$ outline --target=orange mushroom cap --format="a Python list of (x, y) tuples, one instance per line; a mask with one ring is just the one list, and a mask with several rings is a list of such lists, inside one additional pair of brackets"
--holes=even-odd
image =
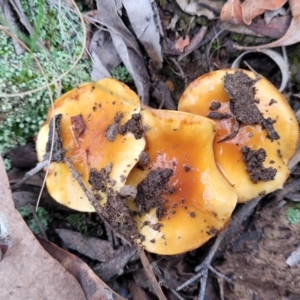
[(237, 196), (235, 191), (225, 180), (216, 166), (212, 146), (216, 127), (214, 122), (206, 118), (182, 112), (170, 111), (149, 110), (141, 112), (142, 120), (145, 130), (146, 147), (140, 158), (139, 162), (129, 175), (126, 184), (137, 187), (137, 197), (127, 202), (130, 209), (136, 212), (135, 218), (139, 232), (145, 237), (141, 242), (147, 251), (159, 254), (169, 255), (182, 253), (199, 247), (223, 228), (230, 217), (237, 201)]
[[(299, 135), (298, 123), (288, 103), (279, 91), (266, 79), (262, 77), (258, 77), (252, 72), (239, 69), (229, 69), (211, 72), (200, 77), (190, 84), (183, 94), (179, 102), (178, 110), (208, 117), (214, 117), (218, 128), (214, 141), (214, 151), (217, 164), (225, 177), (238, 193), (238, 202), (245, 202), (257, 196), (271, 192), (282, 187), (289, 174), (287, 164), (295, 152)], [(264, 124), (248, 124), (252, 122), (239, 122), (240, 126), (236, 135), (230, 138), (236, 124), (234, 116), (232, 112), (229, 94), (234, 98), (233, 94), (240, 95), (243, 99), (243, 90), (251, 102), (242, 102), (242, 106), (252, 105), (255, 111), (258, 107), (256, 115)], [(270, 127), (271, 123), (271, 131), (271, 136), (266, 127)], [(251, 84), (246, 87), (245, 84), (249, 79)], [(252, 112), (247, 112), (251, 120)], [(243, 121), (243, 115), (239, 118)], [(240, 99), (232, 99), (238, 101)]]
[[(139, 125), (140, 102), (138, 96), (125, 85), (115, 79), (105, 79), (97, 82), (84, 84), (68, 92), (55, 101), (54, 106), (56, 118), (60, 120), (58, 129), (61, 137), (62, 151), (80, 175), (86, 187), (90, 190), (91, 170), (96, 177), (99, 171), (104, 171), (106, 178), (102, 183), (110, 187), (115, 191), (119, 191), (124, 186), (127, 176), (136, 163), (145, 146), (142, 129)], [(90, 212), (94, 211), (94, 207), (89, 202), (79, 184), (73, 177), (71, 171), (63, 161), (50, 163), (47, 179), (47, 188), (52, 197), (60, 203), (76, 210)], [(37, 137), (36, 148), (40, 162), (46, 152), (49, 135), (50, 121), (53, 117), (53, 112), (50, 108), (47, 118)], [(101, 205), (105, 203), (106, 199), (105, 191), (100, 192), (102, 199)], [(135, 126), (130, 126), (133, 122)]]

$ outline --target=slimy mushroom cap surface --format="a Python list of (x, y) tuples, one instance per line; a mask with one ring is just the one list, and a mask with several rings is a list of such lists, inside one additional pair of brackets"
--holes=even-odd
[[(181, 97), (178, 108), (181, 111), (185, 111), (214, 119), (218, 128), (214, 141), (214, 147), (215, 157), (219, 168), (227, 180), (237, 190), (239, 202), (245, 202), (260, 195), (266, 194), (282, 187), (289, 174), (287, 164), (295, 152), (299, 135), (298, 123), (288, 103), (282, 95), (268, 80), (249, 71), (237, 69), (229, 69), (209, 73), (200, 77), (190, 84)], [(245, 100), (240, 104), (244, 111), (237, 112), (240, 119), (238, 133), (229, 139), (223, 139), (229, 137), (233, 131), (236, 123), (231, 100), (235, 92)], [(257, 112), (252, 111), (247, 106), (247, 98), (251, 104)], [(246, 87), (241, 79), (249, 78), (250, 82)], [(272, 129), (267, 131), (266, 126)]]
[(145, 237), (141, 243), (147, 251), (160, 254), (176, 254), (185, 252), (199, 247), (223, 228), (228, 220), (236, 204), (237, 198), (236, 192), (226, 181), (220, 173), (215, 163), (212, 146), (216, 127), (214, 122), (206, 118), (182, 112), (150, 110), (141, 112), (142, 120), (145, 130), (146, 148), (137, 165), (131, 172), (125, 184), (137, 187), (137, 197), (128, 203), (129, 207), (135, 212), (135, 218), (139, 232)]

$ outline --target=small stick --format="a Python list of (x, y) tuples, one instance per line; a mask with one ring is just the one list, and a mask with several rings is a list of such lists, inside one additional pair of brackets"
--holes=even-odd
[(157, 281), (152, 268), (144, 251), (142, 248), (137, 246), (138, 251), (141, 261), (146, 272), (148, 278), (159, 300), (167, 300), (158, 282)]
[(31, 204), (29, 202), (28, 206), (30, 209), (32, 213), (36, 223), (40, 231), (40, 232), (44, 239), (48, 241), (48, 238), (44, 229), (41, 223), (39, 218), (36, 213), (36, 212), (33, 208)]
[(32, 169), (26, 173), (22, 179), (17, 182), (12, 186), (12, 190), (19, 188), (19, 187), (29, 179), (36, 174), (45, 167), (49, 164), (49, 160), (45, 160), (41, 162), (40, 162)]
[[(208, 270), (210, 270), (214, 273), (219, 276), (219, 272), (214, 269), (211, 265), (212, 261), (216, 254), (220, 246), (223, 242), (231, 239), (234, 234), (238, 229), (245, 218), (249, 216), (254, 210), (262, 198), (260, 197), (250, 201), (242, 206), (229, 222), (227, 226), (218, 236), (215, 242), (209, 252), (207, 256), (203, 262), (195, 268), (195, 271), (200, 273), (196, 274), (176, 289), (178, 291), (193, 283), (201, 277), (201, 285), (198, 297), (198, 300), (204, 300), (207, 281), (208, 275)], [(224, 275), (220, 276), (231, 284), (231, 279)]]

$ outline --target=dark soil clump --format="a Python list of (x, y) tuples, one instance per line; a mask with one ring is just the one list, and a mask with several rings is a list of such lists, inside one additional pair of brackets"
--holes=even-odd
[(242, 157), (246, 164), (246, 169), (253, 183), (256, 183), (260, 181), (269, 181), (274, 179), (276, 175), (277, 171), (277, 169), (271, 167), (267, 168), (266, 168), (262, 165), (266, 158), (266, 152), (262, 147), (258, 150), (252, 150), (248, 147), (246, 146), (241, 149), (242, 155)]
[(254, 84), (258, 81), (252, 79), (243, 72), (241, 71), (237, 71), (233, 74), (226, 74), (224, 80), (224, 87), (227, 93), (230, 98), (230, 107), (237, 120), (245, 124), (262, 124), (262, 116), (256, 105), (254, 101), (255, 97), (255, 91)]
[(112, 187), (116, 182), (109, 177), (112, 168), (112, 164), (108, 164), (105, 169), (104, 167), (99, 171), (91, 169), (89, 176), (89, 181), (92, 187), (93, 192), (95, 197), (98, 201), (101, 200), (101, 196), (99, 195), (98, 190), (106, 194), (107, 200), (103, 207), (101, 209), (101, 214), (104, 218), (109, 224), (116, 232), (121, 234), (128, 242), (132, 243), (133, 239), (142, 238), (137, 229), (136, 223), (133, 218), (133, 213), (126, 205), (127, 200), (135, 197), (138, 191), (132, 186), (126, 185), (121, 188), (119, 192), (114, 191)]
[(141, 115), (139, 114), (133, 114), (130, 120), (128, 121), (118, 129), (120, 134), (126, 134), (124, 133), (129, 132), (133, 133), (136, 139), (140, 139), (142, 138), (144, 133), (143, 128), (141, 122)]
[(133, 214), (131, 210), (125, 205), (126, 201), (134, 194), (133, 190), (129, 188), (129, 189), (124, 190), (122, 195), (113, 191), (111, 187), (106, 191), (107, 197), (107, 201), (103, 209), (103, 214), (105, 218), (109, 221), (110, 226), (125, 237), (127, 241), (131, 242), (135, 239), (144, 239), (138, 231), (136, 224), (133, 218)]
[(112, 164), (108, 164), (105, 168), (103, 168), (99, 171), (93, 168), (90, 170), (89, 177), (89, 182), (91, 185), (93, 190), (104, 192), (106, 192), (108, 185), (113, 186), (115, 183), (109, 176), (110, 173), (112, 168)]
[(168, 183), (170, 179), (173, 174), (173, 169), (163, 169), (159, 168), (155, 170), (151, 170), (145, 179), (138, 185), (137, 190), (137, 195), (135, 201), (137, 205), (138, 209), (138, 214), (140, 215), (146, 212), (153, 208), (156, 208), (156, 215), (159, 220), (161, 219), (164, 213), (164, 205), (166, 200), (163, 196), (163, 194), (168, 192)]
[(144, 151), (139, 155), (139, 164), (143, 165), (147, 165), (150, 161), (149, 155)]
[(213, 101), (210, 106), (209, 109), (213, 111), (214, 111), (218, 110), (221, 106), (221, 103), (217, 101)]
[(210, 112), (207, 116), (208, 118), (213, 119), (219, 120), (223, 119), (227, 119), (232, 117), (232, 115), (228, 113), (221, 113), (214, 111)]
[(278, 134), (274, 129), (273, 124), (264, 118), (255, 103), (255, 102), (259, 102), (259, 99), (255, 99), (256, 91), (254, 85), (259, 79), (258, 76), (256, 79), (252, 79), (246, 74), (242, 71), (237, 71), (233, 74), (226, 74), (224, 80), (224, 88), (230, 98), (230, 108), (236, 119), (238, 121), (244, 124), (250, 125), (253, 124), (259, 124), (265, 127), (268, 132), (268, 136), (271, 140), (275, 140), (280, 138)]
[(108, 141), (113, 142), (116, 138), (116, 137), (119, 132), (119, 125), (121, 120), (123, 116), (123, 114), (119, 112), (120, 113), (117, 113), (114, 119), (114, 123), (108, 126), (106, 131), (105, 135), (108, 140)]

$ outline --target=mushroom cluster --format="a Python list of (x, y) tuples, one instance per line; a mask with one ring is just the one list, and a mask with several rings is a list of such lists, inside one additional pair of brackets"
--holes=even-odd
[[(182, 253), (197, 248), (223, 229), (230, 217), (238, 201), (243, 202), (281, 187), (288, 175), (287, 163), (294, 153), (298, 138), (298, 125), (291, 110), (283, 97), (266, 79), (257, 77), (254, 73), (239, 70), (224, 70), (210, 73), (199, 78), (188, 87), (179, 102), (179, 111), (141, 109), (138, 96), (125, 85), (112, 78), (82, 85), (59, 98), (54, 104), (54, 112), (50, 109), (45, 123), (38, 134), (36, 146), (39, 160), (51, 157), (46, 183), (49, 192), (56, 201), (76, 210), (90, 212), (95, 210), (85, 192), (90, 190), (102, 209), (104, 219), (130, 242), (134, 241), (150, 252), (169, 255)], [(80, 178), (75, 178), (70, 164)]]

